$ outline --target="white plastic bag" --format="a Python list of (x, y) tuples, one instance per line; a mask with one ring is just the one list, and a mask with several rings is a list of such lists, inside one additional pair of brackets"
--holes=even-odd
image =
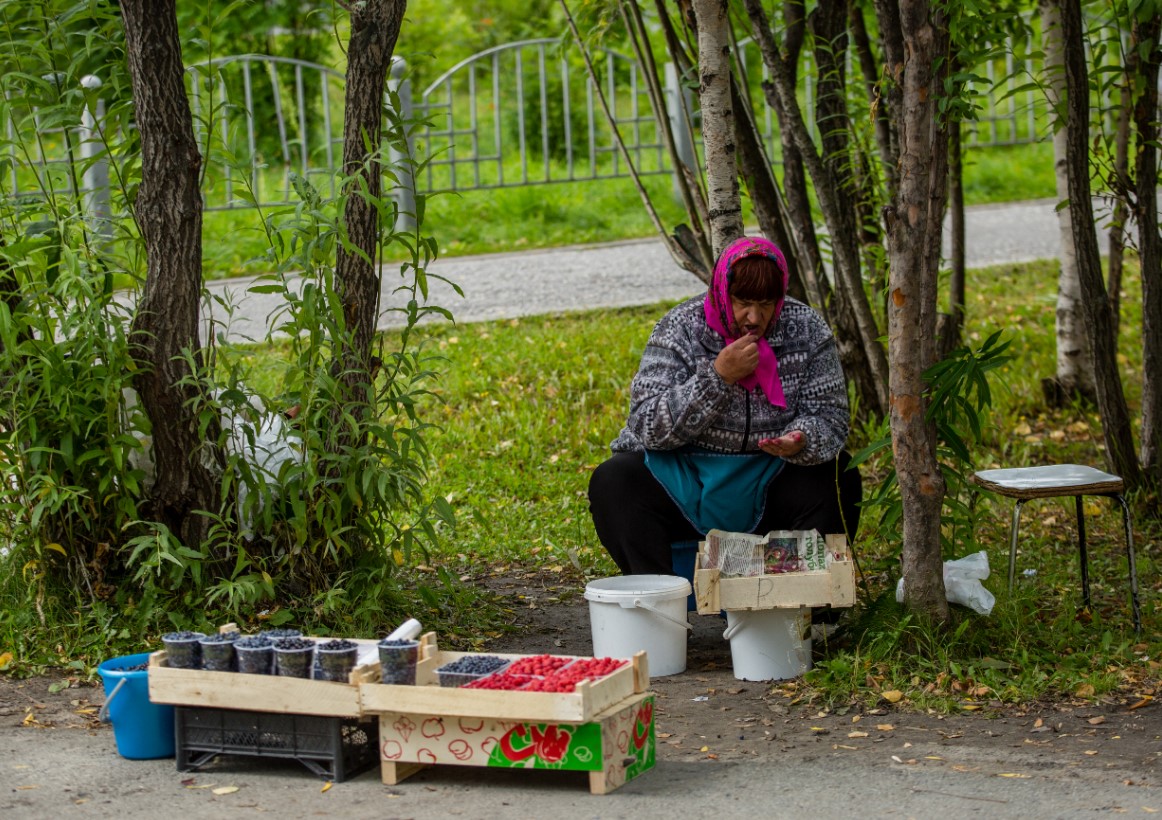
[[(951, 603), (965, 605), (980, 615), (989, 615), (995, 603), (995, 596), (980, 583), (990, 575), (987, 552), (982, 551), (958, 559), (944, 562), (943, 573), (947, 600)], [(896, 592), (897, 602), (904, 602), (904, 579), (900, 578)]]

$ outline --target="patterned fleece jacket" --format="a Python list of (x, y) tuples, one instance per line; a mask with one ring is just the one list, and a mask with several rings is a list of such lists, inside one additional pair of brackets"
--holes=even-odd
[(630, 413), (627, 423), (611, 447), (614, 452), (675, 449), (690, 444), (715, 452), (732, 453), (758, 452), (758, 440), (777, 437), (796, 429), (804, 431), (807, 445), (787, 462), (807, 466), (835, 459), (842, 448), (849, 432), (849, 407), (846, 387), (833, 334), (821, 316), (809, 306), (788, 296), (779, 317), (765, 336), (776, 356), (787, 408), (773, 406), (760, 390), (750, 393), (738, 384), (727, 385), (712, 366), (725, 341), (707, 326), (703, 310), (703, 297), (698, 296), (676, 306), (659, 321), (651, 335), (631, 387)]

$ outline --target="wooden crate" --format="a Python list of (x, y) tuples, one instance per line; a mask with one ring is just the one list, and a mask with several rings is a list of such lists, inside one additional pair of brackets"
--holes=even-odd
[[(642, 693), (629, 696), (586, 721), (571, 722), (528, 719), (513, 722), (482, 711), (476, 716), (449, 717), (446, 713), (398, 711), (380, 714), (380, 749), (382, 782), (392, 786), (428, 765), (443, 765), (581, 771), (589, 773), (590, 792), (604, 795), (652, 768), (655, 763), (654, 694)], [(504, 694), (468, 689), (464, 694)], [(527, 697), (543, 693), (507, 693), (514, 696)], [(459, 690), (445, 690), (452, 695)]]
[[(151, 653), (148, 680), (150, 701), (164, 704), (339, 717), (360, 717), (364, 714), (360, 699), (360, 684), (380, 678), (379, 663), (365, 663), (356, 667), (347, 682), (338, 682), (286, 677), (172, 668), (168, 665), (165, 649)], [(363, 653), (365, 646), (377, 644), (375, 639), (355, 640)]]
[(705, 541), (700, 545), (694, 576), (694, 590), (699, 614), (716, 614), (723, 610), (732, 611), (826, 606), (849, 607), (855, 604), (855, 586), (854, 567), (844, 534), (826, 535), (827, 549), (845, 555), (845, 559), (835, 561), (824, 571), (800, 572), (750, 577), (721, 577), (719, 569), (702, 569), (701, 563), (705, 554)]
[(648, 689), (649, 679), (646, 653), (638, 652), (626, 666), (595, 682), (580, 682), (573, 693), (522, 692), (440, 687), (434, 670), (463, 657), (474, 654), (486, 654), (516, 660), (527, 656), (518, 654), (450, 652), (437, 649), (435, 633), (428, 633), (421, 637), (421, 660), (417, 666), (416, 686), (386, 685), (378, 682), (378, 675), (359, 684), (359, 692), (364, 714), (401, 713), (455, 717), (475, 717), (486, 716), (500, 720), (567, 723), (585, 723), (610, 707)]

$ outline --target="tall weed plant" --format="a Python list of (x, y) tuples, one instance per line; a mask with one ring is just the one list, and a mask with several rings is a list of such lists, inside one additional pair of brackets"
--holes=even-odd
[[(89, 667), (116, 646), (136, 649), (170, 628), (212, 627), (223, 620), (295, 622), (323, 633), (372, 634), (420, 606), (427, 624), (454, 623), (462, 596), (445, 572), (418, 594), (406, 591), (396, 574), (421, 557), (454, 517), (448, 502), (427, 490), (429, 384), (439, 364), (411, 331), (428, 314), (450, 315), (428, 301), (429, 266), (440, 248), (425, 231), (426, 196), (416, 196), (415, 228), (396, 231), (397, 211), (389, 196), (370, 198), (383, 225), (372, 260), (403, 259), (394, 269), (396, 295), (401, 294), (404, 330), (375, 349), (376, 370), (364, 377), (366, 389), (353, 398), (334, 362), (349, 334), (335, 282), (337, 248), (355, 252), (341, 221), (347, 196), (371, 197), (357, 177), (337, 179), (340, 196), (325, 198), (306, 179), (296, 179), (297, 202), (263, 215), (269, 272), (252, 289), (279, 297), (281, 306), (257, 341), (282, 348), (287, 358), (274, 368), (225, 332), (235, 313), (228, 299), (206, 304), (205, 350), (186, 352), (204, 447), (194, 454), (219, 476), (222, 506), (200, 512), (214, 522), (204, 544), (183, 543), (163, 525), (144, 516), (152, 482), (151, 428), (129, 385), (136, 366), (126, 341), (132, 311), (113, 289), (114, 278), (137, 280), (145, 261), (139, 234), (132, 226), (115, 225), (111, 236), (95, 233), (82, 215), (83, 187), (73, 170), (37, 165), (37, 139), (71, 139), (86, 100), (65, 38), (36, 36), (61, 27), (67, 9), (41, 3), (34, 21), (2, 29), (23, 70), (7, 77), (1, 113), (15, 123), (1, 147), (16, 176), (39, 184), (38, 197), (3, 197), (0, 212), (0, 539), (0, 657), (11, 651), (24, 668), (75, 661)], [(131, 209), (141, 166), (130, 128), (100, 136), (120, 196)], [(389, 116), (382, 147), (406, 150), (405, 131), (417, 125)], [(45, 122), (62, 126), (46, 137)], [(397, 168), (388, 168), (390, 190)]]

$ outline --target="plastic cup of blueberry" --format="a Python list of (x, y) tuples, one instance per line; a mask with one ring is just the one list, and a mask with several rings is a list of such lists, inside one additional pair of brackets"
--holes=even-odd
[(419, 640), (389, 639), (385, 638), (377, 644), (380, 663), (382, 683), (394, 685), (414, 685), (419, 652)]
[(279, 639), (274, 641), (274, 648), (277, 660), (277, 674), (281, 676), (304, 678), (310, 678), (314, 660), (315, 642), (309, 639), (292, 637)]
[(269, 675), (274, 674), (274, 653), (273, 640), (259, 634), (238, 639), (234, 644), (238, 666), (239, 673)]
[(324, 680), (340, 682), (347, 682), (350, 674), (356, 665), (358, 646), (354, 641), (342, 639), (328, 641), (318, 644), (316, 648), (317, 662), (317, 678)]
[(167, 662), (170, 667), (186, 669), (202, 669), (202, 659), (200, 639), (204, 637), (204, 633), (192, 631), (180, 631), (164, 634), (161, 638), (167, 653)]

